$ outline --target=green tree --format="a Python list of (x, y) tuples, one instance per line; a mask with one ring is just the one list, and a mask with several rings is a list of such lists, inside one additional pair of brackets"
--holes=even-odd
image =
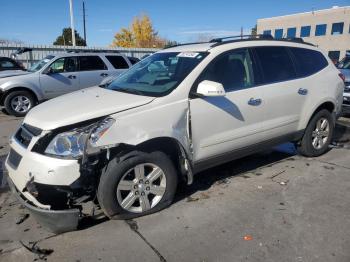
[[(54, 45), (62, 45), (71, 46), (73, 45), (72, 40), (71, 28), (64, 28), (61, 35), (57, 37), (53, 44)], [(76, 30), (75, 31), (76, 46), (86, 46), (86, 43), (84, 39), (78, 34)]]

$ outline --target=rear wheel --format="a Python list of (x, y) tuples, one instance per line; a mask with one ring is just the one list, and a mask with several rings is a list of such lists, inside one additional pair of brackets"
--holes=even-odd
[(12, 92), (11, 92), (5, 97), (4, 102), (5, 109), (9, 114), (20, 117), (25, 116), (30, 109), (35, 105), (35, 99), (32, 94), (27, 91), (14, 91)]
[(97, 194), (99, 202), (104, 212), (108, 217), (116, 219), (128, 219), (156, 212), (166, 207), (172, 203), (175, 193), (177, 185), (177, 173), (171, 160), (162, 152), (157, 152), (147, 153), (135, 151), (131, 153), (132, 156), (119, 162), (115, 159), (111, 160), (101, 176)]
[(313, 116), (308, 125), (305, 131), (304, 135), (297, 148), (298, 148), (299, 153), (305, 156), (310, 157), (314, 157), (319, 156), (323, 154), (328, 151), (331, 140), (333, 135), (334, 127), (334, 119), (331, 113), (327, 109), (322, 109)]

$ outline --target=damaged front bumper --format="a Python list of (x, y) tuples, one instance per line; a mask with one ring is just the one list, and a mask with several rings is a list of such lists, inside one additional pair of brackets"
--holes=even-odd
[(26, 199), (22, 195), (17, 189), (9, 176), (8, 177), (8, 183), (12, 192), (21, 204), (25, 206), (30, 212), (37, 221), (44, 227), (55, 233), (61, 233), (76, 230), (78, 226), (79, 220), (81, 216), (81, 212), (78, 208), (63, 210), (49, 210), (37, 207), (32, 204)]

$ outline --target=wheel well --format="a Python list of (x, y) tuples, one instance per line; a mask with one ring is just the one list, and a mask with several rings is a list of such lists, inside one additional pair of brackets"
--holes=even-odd
[(16, 88), (12, 88), (9, 90), (5, 91), (0, 101), (0, 105), (2, 105), (3, 107), (5, 98), (9, 93), (16, 91), (26, 91), (30, 93), (33, 97), (35, 99), (35, 103), (39, 102), (38, 101), (38, 98), (36, 94), (31, 90), (29, 88), (21, 87), (14, 87)]
[(184, 159), (187, 158), (186, 154), (180, 143), (176, 139), (168, 137), (160, 137), (158, 138), (154, 138), (139, 144), (135, 146), (129, 145), (122, 145), (122, 147), (118, 147), (118, 150), (112, 153), (112, 155), (128, 155), (129, 152), (134, 151), (150, 152), (157, 151), (161, 151), (168, 155), (172, 162), (173, 162), (176, 169), (181, 179), (187, 181), (188, 177), (187, 176), (187, 172), (184, 167)]
[(335, 105), (331, 102), (326, 102), (322, 104), (315, 110), (315, 111), (313, 115), (323, 109), (325, 109), (329, 111), (331, 114), (334, 111), (335, 107)]

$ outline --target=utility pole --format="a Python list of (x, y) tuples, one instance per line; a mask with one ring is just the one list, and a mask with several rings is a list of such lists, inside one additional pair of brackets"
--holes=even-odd
[(243, 27), (241, 27), (241, 33), (240, 34), (242, 40), (243, 38)]
[(86, 36), (86, 30), (85, 15), (85, 1), (83, 0), (82, 5), (83, 3), (83, 23), (84, 35), (84, 39), (87, 47)]
[(73, 0), (69, 0), (70, 10), (70, 20), (71, 24), (72, 40), (72, 45), (75, 46), (76, 46), (75, 31), (74, 27), (73, 8)]

